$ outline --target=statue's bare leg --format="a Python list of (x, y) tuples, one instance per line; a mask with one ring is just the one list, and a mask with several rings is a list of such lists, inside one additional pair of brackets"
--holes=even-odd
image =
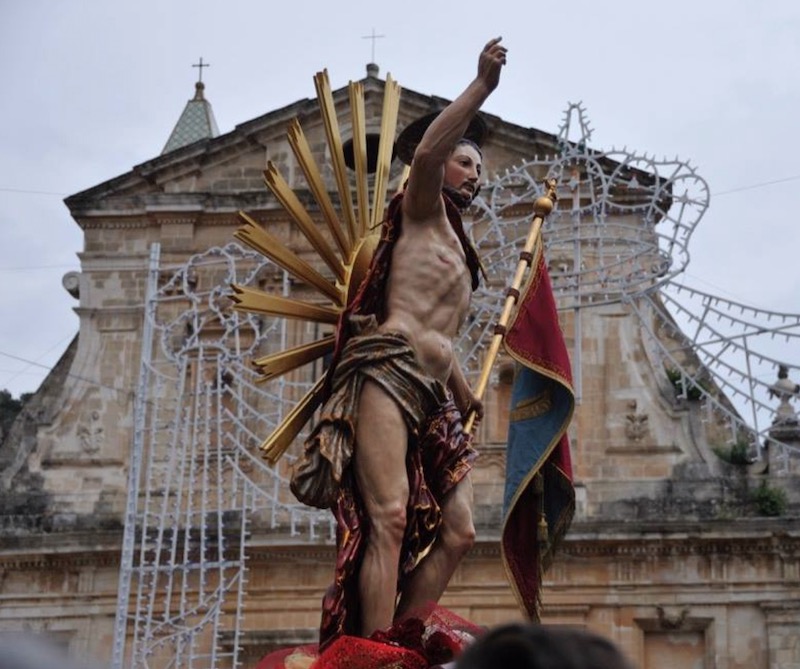
[(379, 629), (389, 628), (394, 618), (400, 553), (406, 522), (406, 509), (409, 493), (409, 486), (406, 472), (407, 428), (399, 407), (379, 386), (367, 380), (363, 387), (359, 403), (356, 431), (356, 451), (354, 457), (356, 478), (370, 523), (367, 543), (359, 575), (359, 594), (361, 606), (361, 634), (367, 636)]
[(420, 563), (410, 575), (399, 604), (396, 616), (400, 617), (430, 602), (438, 602), (449, 582), (458, 564), (474, 543), (475, 533), (472, 517), (473, 492), (471, 480), (468, 475), (453, 488), (442, 502), (442, 522), (439, 534), (430, 552)]

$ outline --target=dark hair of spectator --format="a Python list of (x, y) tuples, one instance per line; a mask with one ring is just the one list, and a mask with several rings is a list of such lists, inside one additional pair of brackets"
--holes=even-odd
[(600, 635), (583, 629), (563, 626), (550, 626), (514, 623), (500, 626), (491, 630), (466, 649), (456, 663), (455, 669), (635, 669), (633, 665), (611, 641)]

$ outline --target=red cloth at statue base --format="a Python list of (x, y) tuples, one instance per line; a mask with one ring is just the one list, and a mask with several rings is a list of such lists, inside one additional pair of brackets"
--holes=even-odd
[(340, 636), (319, 655), (317, 646), (312, 645), (280, 650), (267, 655), (256, 665), (255, 669), (389, 669), (429, 669), (453, 661), (484, 629), (433, 603), (399, 621), (388, 630), (376, 632), (368, 639), (346, 635)]

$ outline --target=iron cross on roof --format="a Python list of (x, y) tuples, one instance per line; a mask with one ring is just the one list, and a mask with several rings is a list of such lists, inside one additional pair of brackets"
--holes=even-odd
[(372, 39), (371, 54), (371, 63), (375, 63), (375, 43), (377, 39), (384, 38), (386, 35), (377, 35), (374, 28), (372, 28), (371, 34), (366, 36), (362, 36), (362, 39)]
[(199, 77), (198, 81), (202, 83), (202, 69), (205, 67), (210, 67), (210, 64), (204, 64), (203, 61), (202, 57), (199, 58), (199, 63), (197, 64), (193, 64), (192, 67), (196, 67), (199, 68)]

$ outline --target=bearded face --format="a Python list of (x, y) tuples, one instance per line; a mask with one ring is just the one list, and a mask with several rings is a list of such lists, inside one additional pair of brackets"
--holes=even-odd
[(459, 143), (449, 157), (445, 165), (445, 170), (443, 190), (459, 209), (465, 209), (471, 204), (478, 192), (482, 168), (482, 157), (477, 147), (470, 143)]
[(478, 194), (480, 190), (480, 186), (477, 186), (475, 190), (471, 196), (465, 196), (463, 192), (445, 184), (442, 189), (443, 193), (453, 202), (460, 211), (465, 211), (472, 203), (474, 199)]

